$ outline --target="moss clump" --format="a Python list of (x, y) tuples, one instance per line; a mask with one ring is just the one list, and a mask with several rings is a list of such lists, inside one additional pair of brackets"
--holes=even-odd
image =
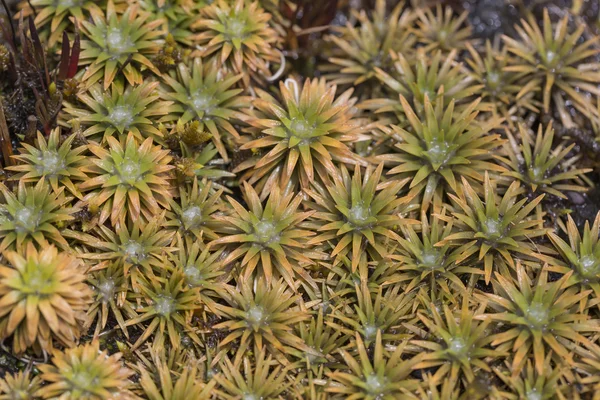
[(0, 348), (11, 359), (10, 374), (0, 378), (0, 398), (160, 399), (496, 399), (593, 399), (600, 390), (600, 204), (597, 197), (600, 174), (600, 34), (592, 2), (505, 0), (462, 1), (310, 0), (22, 0), (1, 23), (0, 75)]

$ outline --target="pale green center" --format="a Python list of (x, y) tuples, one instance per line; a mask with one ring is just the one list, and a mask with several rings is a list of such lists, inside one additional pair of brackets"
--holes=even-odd
[(372, 373), (366, 377), (365, 384), (365, 388), (367, 393), (371, 395), (377, 396), (385, 391), (386, 384), (387, 379), (384, 377), (380, 377), (374, 373)]
[(314, 132), (315, 128), (314, 124), (310, 124), (309, 122), (302, 118), (293, 118), (290, 123), (290, 130), (292, 135), (298, 138), (303, 139), (309, 139), (314, 137)]
[(259, 242), (266, 245), (278, 239), (278, 232), (276, 228), (276, 224), (271, 221), (266, 220), (262, 220), (254, 225), (254, 234)]
[(134, 118), (133, 111), (131, 107), (126, 105), (116, 105), (111, 111), (108, 117), (112, 124), (115, 126), (127, 128), (133, 123)]
[(108, 279), (99, 284), (98, 289), (98, 290), (102, 297), (105, 302), (110, 301), (114, 295), (115, 284), (113, 280), (112, 279)]
[(109, 53), (114, 56), (119, 56), (124, 53), (127, 53), (132, 45), (129, 37), (123, 34), (123, 32), (118, 27), (110, 28), (106, 34), (106, 43)]
[(529, 323), (531, 327), (537, 329), (542, 328), (549, 323), (549, 312), (548, 307), (540, 302), (533, 301), (530, 305), (526, 312), (525, 317)]
[(191, 227), (198, 226), (202, 221), (202, 215), (201, 208), (197, 206), (191, 206), (184, 210), (181, 215), (181, 220), (185, 228), (189, 228)]
[(587, 255), (582, 257), (579, 261), (579, 273), (583, 278), (588, 279), (596, 278), (600, 272), (600, 260), (596, 259), (593, 255)]
[(482, 227), (483, 231), (486, 235), (487, 239), (493, 240), (497, 240), (501, 238), (504, 233), (502, 228), (502, 224), (500, 220), (495, 218), (486, 218), (486, 220), (482, 222)]
[(440, 29), (438, 33), (438, 38), (441, 43), (445, 42), (448, 37), (449, 34), (447, 30), (445, 29)]
[(442, 266), (441, 258), (442, 254), (441, 251), (435, 248), (431, 248), (429, 249), (424, 249), (421, 254), (421, 259), (418, 264), (421, 268), (434, 269), (441, 268)]
[(190, 96), (189, 100), (192, 107), (197, 113), (209, 113), (212, 107), (214, 101), (214, 97), (202, 91), (198, 91)]
[(175, 311), (175, 302), (173, 298), (169, 296), (159, 296), (155, 301), (154, 308), (157, 314), (163, 316), (167, 316), (171, 314), (171, 313)]
[(263, 307), (259, 306), (253, 306), (247, 310), (246, 315), (246, 320), (252, 328), (257, 328), (264, 324), (267, 319), (267, 315)]
[(542, 400), (542, 398), (543, 398), (541, 393), (537, 391), (538, 390), (534, 388), (532, 389), (526, 393), (526, 400)]
[(494, 71), (490, 71), (487, 75), (487, 81), (490, 85), (495, 87), (496, 86), (500, 83), (500, 75), (498, 72)]
[(364, 335), (366, 340), (374, 340), (376, 337), (377, 332), (378, 328), (376, 325), (372, 324), (368, 324), (364, 325)]
[[(53, 280), (45, 274), (40, 271), (35, 271), (34, 273), (30, 273), (26, 278), (25, 288), (26, 287), (28, 293), (33, 293), (37, 295), (46, 294), (52, 291)], [(39, 267), (36, 265), (38, 269)]]
[(122, 183), (128, 184), (133, 186), (138, 180), (142, 178), (142, 174), (140, 165), (138, 161), (129, 158), (125, 158), (122, 162), (120, 166), (120, 176)]
[(461, 356), (465, 354), (468, 350), (468, 347), (466, 341), (462, 338), (458, 337), (456, 338), (452, 338), (448, 344), (448, 350), (452, 355), (457, 356)]
[(18, 233), (33, 232), (37, 229), (40, 222), (41, 216), (41, 211), (35, 209), (27, 206), (23, 206), (17, 210), (14, 216), (15, 229)]
[(242, 40), (247, 37), (247, 21), (242, 17), (232, 17), (226, 21), (225, 28), (226, 34), (229, 40), (237, 39)]
[(451, 147), (447, 142), (443, 141), (434, 141), (429, 148), (426, 153), (427, 157), (430, 161), (435, 170), (436, 170), (442, 166), (446, 165), (447, 162), (450, 161), (454, 153)]
[(528, 172), (530, 180), (534, 183), (538, 183), (544, 180), (545, 178), (545, 174), (546, 170), (537, 166), (530, 168)]
[(131, 240), (121, 247), (126, 257), (126, 261), (132, 264), (138, 264), (146, 258), (145, 250), (143, 245), (138, 242), (134, 240)]
[(65, 166), (64, 161), (56, 151), (52, 150), (43, 151), (38, 158), (38, 169), (40, 173), (46, 176), (56, 176), (59, 172), (63, 170)]
[(85, 369), (86, 370), (80, 370), (76, 372), (72, 375), (71, 380), (72, 385), (80, 390), (85, 393), (89, 393), (91, 389), (95, 388), (99, 384), (99, 379), (97, 375)]
[(184, 274), (186, 278), (187, 282), (194, 286), (199, 284), (203, 278), (203, 276), (195, 265), (191, 264), (184, 268)]
[(368, 223), (369, 219), (371, 216), (371, 212), (370, 208), (361, 203), (357, 203), (349, 210), (349, 214), (348, 219), (351, 224), (358, 228), (365, 227)]

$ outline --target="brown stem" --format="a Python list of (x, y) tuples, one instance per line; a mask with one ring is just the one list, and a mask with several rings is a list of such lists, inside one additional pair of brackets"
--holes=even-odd
[(4, 162), (4, 167), (11, 166), (15, 163), (12, 157), (13, 153), (12, 149), (12, 145), (9, 132), (4, 113), (2, 104), (0, 102), (0, 147)]

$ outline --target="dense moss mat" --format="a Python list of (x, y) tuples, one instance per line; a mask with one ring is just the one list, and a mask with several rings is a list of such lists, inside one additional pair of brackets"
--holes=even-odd
[(0, 399), (600, 399), (600, 22), (600, 4), (595, 0), (467, 0), (463, 1), (307, 0), (29, 0), (3, 6), (0, 70)]

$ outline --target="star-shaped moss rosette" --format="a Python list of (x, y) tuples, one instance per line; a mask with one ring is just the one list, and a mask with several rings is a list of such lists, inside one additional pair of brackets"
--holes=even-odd
[(8, 400), (9, 399), (29, 400), (39, 398), (42, 385), (42, 379), (38, 376), (32, 376), (31, 370), (27, 370), (23, 371), (19, 371), (13, 374), (6, 373), (3, 379), (0, 379), (0, 398)]
[(352, 16), (361, 24), (358, 28), (348, 21), (344, 27), (334, 28), (339, 35), (332, 35), (326, 38), (334, 43), (335, 47), (332, 51), (333, 56), (328, 59), (330, 65), (323, 67), (330, 81), (342, 87), (353, 86), (359, 94), (368, 93), (378, 90), (378, 85), (374, 84), (376, 68), (380, 68), (384, 71), (390, 71), (393, 65), (393, 60), (389, 52), (396, 53), (410, 54), (414, 45), (415, 39), (409, 29), (414, 16), (410, 9), (404, 8), (404, 2), (399, 2), (389, 15), (386, 11), (386, 0), (376, 0), (374, 13), (370, 17), (365, 10), (357, 11), (352, 9)]
[(414, 317), (412, 308), (414, 293), (407, 292), (399, 285), (387, 286), (385, 292), (381, 286), (373, 292), (367, 282), (363, 280), (361, 284), (355, 283), (352, 293), (357, 300), (351, 305), (355, 313), (350, 313), (342, 308), (335, 308), (326, 324), (351, 337), (356, 333), (359, 333), (367, 346), (372, 345), (376, 339), (379, 332), (384, 343), (390, 343), (410, 338), (405, 330), (401, 328), (401, 324)]
[[(543, 373), (539, 373), (534, 367), (532, 360), (528, 359), (526, 363), (518, 375), (510, 374), (505, 370), (495, 369), (496, 375), (502, 380), (506, 387), (499, 395), (506, 396), (517, 395), (521, 398), (531, 398), (550, 399), (557, 398), (563, 400), (567, 399), (560, 390), (559, 385), (559, 381), (563, 376), (565, 369), (564, 365), (560, 365), (553, 367), (552, 354), (548, 354), (544, 360)], [(510, 371), (510, 364), (506, 361), (508, 370)]]
[(170, 122), (176, 120), (178, 124), (185, 124), (192, 121), (196, 121), (200, 124), (197, 129), (201, 132), (207, 131), (223, 159), (227, 161), (228, 157), (224, 144), (224, 136), (228, 134), (235, 138), (240, 137), (232, 122), (244, 120), (245, 116), (239, 111), (243, 108), (248, 108), (251, 104), (250, 97), (240, 95), (243, 89), (235, 88), (235, 84), (241, 79), (242, 75), (235, 75), (221, 71), (214, 62), (203, 62), (199, 56), (193, 60), (190, 67), (181, 63), (171, 75), (163, 75), (164, 89), (161, 97), (174, 103), (166, 116), (161, 119), (162, 122)]
[(526, 92), (519, 94), (522, 88), (520, 83), (521, 73), (506, 70), (511, 58), (508, 54), (508, 47), (500, 46), (497, 40), (492, 44), (486, 40), (485, 49), (483, 56), (471, 43), (466, 44), (469, 55), (465, 60), (469, 67), (468, 73), (475, 83), (482, 86), (478, 93), (482, 99), (482, 108), (490, 109), (504, 118), (509, 125), (513, 125), (513, 115), (520, 115), (528, 111), (538, 113), (540, 104), (535, 98), (538, 87), (532, 87)]
[(370, 137), (361, 133), (360, 120), (355, 118), (353, 109), (356, 99), (351, 98), (352, 89), (348, 90), (336, 98), (336, 86), (328, 84), (325, 79), (306, 80), (303, 86), (297, 81), (291, 78), (280, 83), (281, 102), (263, 90), (257, 89), (257, 97), (253, 103), (256, 110), (247, 121), (251, 126), (252, 137), (244, 137), (245, 141), (240, 150), (250, 150), (260, 153), (237, 166), (234, 172), (246, 171), (241, 175), (241, 180), (247, 180), (265, 198), (275, 185), (284, 188), (292, 182), (298, 182), (302, 188), (308, 188), (313, 180), (327, 176), (329, 172), (336, 169), (334, 163), (365, 164), (349, 147), (352, 143)]
[(195, 16), (202, 8), (206, 6), (207, 1), (201, 0), (139, 0), (141, 9), (150, 13), (153, 19), (161, 19), (163, 22), (163, 30), (171, 35), (177, 42), (189, 47), (193, 47), (191, 25)]
[[(140, 276), (140, 296), (142, 306), (136, 310), (138, 316), (130, 319), (126, 322), (127, 326), (139, 325), (144, 331), (131, 348), (136, 349), (153, 335), (152, 345), (153, 349), (159, 349), (168, 344), (175, 349), (181, 346), (181, 337), (183, 333), (195, 343), (200, 344), (200, 340), (194, 331), (191, 322), (191, 314), (202, 306), (198, 300), (199, 287), (190, 287), (186, 284), (184, 276), (181, 271), (173, 270), (171, 265), (163, 265), (161, 273), (157, 276), (152, 272)], [(141, 324), (148, 320), (150, 324)]]
[(491, 319), (478, 320), (477, 316), (483, 316), (486, 306), (485, 302), (475, 309), (469, 306), (469, 297), (464, 297), (460, 309), (454, 310), (445, 304), (440, 312), (434, 307), (430, 307), (427, 313), (418, 313), (418, 318), (425, 327), (423, 340), (412, 340), (411, 344), (419, 347), (426, 351), (420, 363), (414, 366), (415, 369), (438, 368), (435, 372), (434, 379), (448, 378), (452, 381), (459, 381), (463, 379), (470, 383), (476, 379), (476, 372), (481, 371), (493, 372), (489, 365), (494, 361), (506, 356), (506, 353), (495, 350), (490, 346), (492, 340), (488, 334)]
[[(175, 247), (171, 246), (174, 233), (173, 231), (164, 229), (164, 211), (146, 223), (140, 218), (134, 222), (130, 221), (122, 225), (118, 225), (114, 231), (104, 225), (98, 226), (92, 235), (74, 231), (66, 231), (65, 235), (85, 245), (88, 250), (80, 253), (79, 257), (88, 260), (116, 262), (123, 271), (124, 277), (128, 283), (128, 286), (138, 292), (140, 276), (154, 272), (159, 273), (163, 269), (163, 257), (176, 251)], [(95, 269), (105, 268), (105, 265), (98, 265)], [(122, 296), (120, 302), (124, 302)]]
[(398, 262), (395, 273), (385, 279), (385, 285), (408, 282), (404, 288), (404, 292), (409, 292), (417, 286), (427, 286), (432, 293), (439, 291), (451, 292), (449, 286), (466, 289), (460, 278), (465, 274), (482, 274), (480, 270), (468, 265), (461, 265), (456, 263), (460, 256), (461, 250), (457, 248), (453, 248), (447, 243), (442, 246), (435, 245), (455, 232), (453, 221), (447, 223), (443, 220), (446, 216), (446, 209), (442, 210), (430, 215), (422, 210), (420, 224), (404, 224), (400, 226), (401, 233), (397, 239), (397, 245), (389, 256), (391, 260)]
[(264, 278), (269, 285), (274, 278), (282, 277), (294, 292), (299, 278), (314, 285), (313, 279), (303, 268), (326, 258), (325, 254), (316, 251), (306, 241), (315, 234), (304, 227), (303, 223), (313, 212), (301, 212), (297, 211), (302, 201), (302, 195), (291, 192), (282, 192), (278, 187), (274, 188), (264, 206), (252, 186), (244, 181), (242, 190), (248, 209), (231, 197), (226, 197), (232, 208), (230, 213), (214, 217), (217, 223), (216, 229), (222, 236), (208, 244), (213, 249), (226, 245), (229, 252), (223, 262), (229, 264), (241, 258), (242, 275), (246, 281), (255, 275)]
[(212, 312), (216, 312), (212, 304), (220, 298), (224, 284), (231, 279), (230, 269), (226, 267), (223, 261), (225, 254), (222, 250), (212, 251), (207, 247), (198, 242), (194, 242), (177, 237), (176, 245), (179, 251), (171, 255), (170, 259), (175, 269), (179, 271), (183, 274), (186, 285), (198, 288), (198, 298), (201, 303)]
[(564, 240), (555, 232), (549, 232), (548, 236), (560, 255), (560, 259), (549, 260), (550, 264), (549, 270), (563, 274), (567, 274), (571, 271), (574, 271), (568, 282), (569, 285), (577, 284), (583, 287), (588, 287), (592, 289), (595, 296), (600, 296), (600, 213), (598, 213), (591, 226), (587, 220), (581, 234), (570, 214), (566, 225), (567, 229), (568, 242)]
[(383, 98), (373, 98), (366, 100), (359, 104), (360, 108), (372, 111), (377, 114), (385, 115), (392, 114), (394, 120), (403, 127), (409, 122), (408, 111), (401, 100), (403, 96), (415, 113), (421, 117), (425, 115), (425, 98), (435, 107), (440, 102), (447, 105), (453, 101), (457, 105), (457, 109), (468, 107), (473, 97), (479, 93), (482, 87), (470, 77), (464, 66), (456, 61), (458, 51), (453, 51), (443, 57), (441, 51), (436, 51), (433, 56), (419, 48), (415, 61), (410, 61), (401, 53), (392, 53), (393, 67), (389, 72), (376, 67), (375, 75), (384, 86), (384, 91), (387, 96)]
[(25, 16), (33, 15), (35, 25), (41, 37), (47, 38), (49, 47), (55, 46), (62, 38), (63, 32), (68, 31), (72, 24), (69, 20), (70, 16), (74, 18), (78, 21), (85, 21), (90, 14), (90, 10), (94, 9), (98, 13), (99, 9), (97, 2), (89, 0), (29, 0), (21, 3), (24, 18)]
[(332, 183), (325, 187), (313, 185), (313, 189), (305, 191), (312, 200), (307, 207), (315, 211), (310, 220), (310, 228), (320, 233), (315, 237), (310, 239), (308, 244), (318, 244), (330, 241), (333, 248), (329, 256), (334, 258), (334, 265), (340, 264), (345, 257), (351, 256), (351, 271), (355, 272), (360, 264), (366, 268), (368, 261), (381, 259), (388, 254), (388, 242), (397, 240), (397, 234), (392, 230), (404, 221), (400, 215), (411, 198), (396, 196), (406, 182), (396, 181), (384, 188), (379, 187), (383, 167), (381, 163), (376, 169), (368, 166), (363, 176), (360, 167), (356, 167), (352, 177), (344, 166), (332, 176)]
[(154, 400), (205, 399), (209, 399), (215, 392), (216, 381), (214, 379), (204, 384), (205, 372), (197, 364), (193, 359), (180, 361), (172, 355), (178, 351), (169, 351), (169, 355), (165, 355), (165, 347), (160, 351), (151, 349), (151, 362), (154, 370), (150, 370), (139, 363), (140, 385), (147, 398)]
[(144, 83), (142, 72), (147, 69), (160, 76), (160, 73), (148, 58), (153, 56), (160, 50), (159, 38), (166, 33), (161, 28), (163, 21), (159, 18), (148, 22), (148, 13), (140, 12), (139, 5), (132, 5), (121, 15), (117, 14), (113, 2), (109, 0), (104, 14), (100, 9), (90, 9), (91, 21), (82, 19), (80, 27), (82, 35), (80, 61), (80, 66), (88, 66), (81, 78), (88, 87), (102, 79), (105, 91), (114, 80), (120, 70), (130, 85)]
[(225, 285), (226, 295), (223, 296), (226, 304), (215, 303), (218, 315), (223, 317), (224, 321), (213, 326), (214, 329), (225, 329), (230, 333), (220, 341), (219, 346), (228, 348), (235, 344), (237, 348), (235, 365), (239, 362), (253, 343), (259, 350), (266, 346), (270, 354), (279, 354), (276, 358), (287, 364), (285, 357), (281, 357), (281, 353), (285, 354), (288, 347), (299, 349), (318, 355), (317, 351), (308, 347), (293, 331), (293, 327), (296, 323), (308, 319), (309, 313), (299, 304), (301, 300), (299, 295), (294, 295), (288, 286), (281, 280), (267, 284), (264, 279), (256, 280), (241, 280), (236, 287)]
[(466, 11), (457, 16), (451, 6), (438, 3), (436, 7), (424, 8), (418, 8), (414, 11), (417, 17), (416, 25), (413, 30), (418, 42), (424, 45), (425, 52), (430, 52), (436, 49), (440, 49), (445, 52), (449, 52), (453, 50), (464, 50), (471, 35), (471, 27), (465, 23), (468, 15)]
[[(600, 390), (600, 346), (596, 343), (587, 343), (584, 347), (584, 349), (577, 349), (579, 363), (578, 363), (577, 368), (584, 373), (578, 377), (578, 382), (579, 382), (589, 388), (589, 392), (596, 393)], [(546, 368), (543, 372), (547, 372)], [(550, 354), (547, 359), (551, 356)]]
[(439, 206), (449, 192), (460, 193), (460, 179), (464, 177), (471, 182), (482, 182), (484, 172), (489, 171), (504, 172), (505, 168), (494, 163), (493, 151), (503, 144), (500, 135), (489, 133), (502, 121), (493, 117), (483, 122), (477, 119), (478, 113), (477, 108), (479, 101), (475, 101), (461, 110), (456, 110), (454, 99), (446, 107), (440, 98), (434, 106), (426, 95), (424, 103), (424, 117), (419, 117), (405, 99), (402, 95), (400, 100), (410, 126), (403, 128), (392, 124), (391, 130), (385, 130), (397, 142), (391, 153), (379, 155), (374, 158), (379, 162), (383, 161), (391, 167), (388, 173), (398, 179), (410, 179), (410, 196), (422, 196), (422, 206), (425, 211), (431, 202)]
[(54, 398), (59, 399), (98, 399), (103, 398), (107, 399), (117, 397), (124, 400), (134, 400), (139, 398), (132, 393), (133, 384), (130, 379), (134, 373), (123, 365), (121, 352), (109, 355), (107, 350), (100, 351), (100, 342), (96, 340), (90, 343), (61, 351), (56, 350), (52, 353), (53, 357), (50, 364), (39, 365), (42, 379), (48, 384), (41, 389), (41, 394), (44, 399)]
[(73, 126), (73, 120), (77, 122), (85, 137), (92, 140), (105, 142), (108, 137), (118, 137), (125, 136), (129, 132), (133, 134), (137, 140), (141, 141), (148, 137), (161, 138), (162, 134), (156, 126), (158, 119), (171, 111), (172, 101), (161, 100), (157, 88), (160, 82), (146, 82), (136, 86), (125, 85), (119, 80), (115, 80), (106, 91), (100, 84), (95, 84), (90, 87), (87, 92), (78, 95), (78, 103), (65, 102), (63, 124), (69, 126)]
[(7, 170), (18, 172), (10, 179), (31, 183), (44, 179), (49, 183), (54, 193), (59, 193), (65, 188), (74, 196), (81, 198), (81, 193), (77, 187), (79, 183), (87, 179), (87, 175), (81, 170), (85, 163), (85, 146), (79, 146), (73, 149), (73, 143), (76, 138), (75, 133), (62, 141), (60, 128), (53, 129), (47, 139), (42, 133), (38, 131), (35, 146), (21, 142), (22, 148), (14, 158), (20, 161), (19, 165), (8, 167)]
[(520, 196), (523, 191), (518, 181), (513, 182), (501, 197), (498, 193), (497, 182), (491, 180), (486, 171), (484, 181), (484, 192), (482, 197), (477, 193), (463, 176), (461, 195), (449, 195), (456, 210), (452, 214), (456, 222), (456, 232), (439, 241), (435, 247), (442, 247), (448, 245), (460, 248), (460, 255), (456, 262), (461, 263), (473, 255), (484, 262), (485, 283), (489, 282), (495, 265), (494, 258), (499, 257), (504, 260), (510, 267), (515, 268), (515, 258), (532, 256), (538, 253), (544, 253), (553, 252), (549, 248), (537, 243), (532, 243), (532, 239), (545, 235), (548, 231), (541, 226), (542, 220), (536, 219), (530, 215), (543, 198), (543, 194), (532, 200)]
[[(452, 381), (448, 378), (442, 380), (441, 382), (435, 378), (431, 372), (424, 372), (422, 376), (422, 385), (415, 389), (413, 395), (415, 399), (423, 399), (440, 400), (460, 397), (461, 392), (461, 388), (456, 381)], [(484, 390), (479, 390), (479, 386), (471, 385), (468, 389), (474, 388), (477, 394), (483, 394)], [(493, 390), (496, 388), (492, 387), (489, 389)], [(487, 393), (487, 388), (486, 386), (485, 393)]]
[(526, 20), (521, 20), (521, 26), (515, 26), (519, 38), (502, 37), (510, 54), (514, 55), (504, 70), (520, 73), (522, 77), (520, 81), (521, 89), (518, 94), (517, 99), (525, 95), (535, 88), (541, 88), (543, 108), (547, 114), (552, 104), (558, 112), (562, 123), (569, 128), (575, 126), (570, 115), (566, 102), (569, 101), (570, 105), (586, 117), (597, 120), (600, 116), (595, 111), (594, 107), (590, 107), (588, 96), (600, 96), (600, 63), (593, 58), (600, 52), (597, 47), (598, 37), (584, 38), (585, 24), (578, 24), (574, 32), (569, 33), (569, 19), (566, 14), (557, 24), (553, 24), (548, 13), (548, 9), (544, 7), (542, 29), (531, 13)]
[[(310, 320), (298, 324), (296, 330), (299, 337), (310, 347), (314, 349), (319, 349), (320, 355), (316, 356), (301, 350), (294, 349), (290, 349), (289, 355), (298, 360), (307, 371), (308, 376), (324, 378), (324, 372), (328, 372), (332, 370), (336, 361), (334, 353), (337, 349), (345, 345), (348, 341), (348, 336), (337, 328), (327, 323), (330, 320), (328, 310), (326, 315), (326, 308), (322, 304), (312, 314)], [(305, 389), (311, 390), (310, 385), (305, 385)]]
[(339, 369), (328, 374), (331, 384), (326, 387), (326, 392), (331, 393), (334, 398), (373, 399), (382, 398), (402, 398), (420, 385), (416, 379), (411, 378), (412, 368), (419, 361), (418, 356), (407, 360), (403, 356), (406, 350), (407, 342), (402, 342), (390, 350), (384, 347), (381, 336), (381, 332), (377, 331), (373, 351), (369, 351), (358, 332), (352, 345), (345, 349), (338, 350), (345, 363), (344, 370)]
[(52, 192), (50, 187), (42, 177), (35, 186), (26, 185), (22, 179), (19, 183), (16, 194), (0, 183), (0, 190), (3, 198), (0, 204), (0, 236), (3, 240), (0, 244), (0, 252), (8, 248), (20, 250), (24, 248), (28, 242), (33, 242), (40, 248), (46, 248), (50, 242), (62, 249), (68, 248), (68, 244), (58, 228), (62, 228), (66, 222), (73, 220), (74, 209), (68, 206), (70, 199), (64, 196), (63, 191), (56, 193)]
[(27, 247), (21, 252), (8, 251), (3, 253), (3, 265), (0, 265), (0, 341), (12, 337), (12, 348), (17, 355), (32, 347), (37, 354), (50, 351), (56, 342), (71, 348), (83, 332), (82, 327), (86, 319), (85, 313), (92, 300), (92, 292), (85, 282), (87, 267), (73, 255), (57, 251), (56, 247), (49, 246), (38, 252), (32, 243), (28, 243)]
[(219, 238), (220, 236), (217, 232), (221, 223), (214, 217), (215, 213), (225, 210), (224, 204), (221, 198), (223, 190), (216, 190), (212, 182), (207, 180), (200, 182), (194, 178), (191, 188), (184, 185), (179, 186), (179, 199), (170, 199), (171, 211), (167, 213), (167, 220), (165, 227), (175, 228), (182, 237), (191, 239), (201, 243), (205, 241), (211, 241)]
[(274, 399), (293, 393), (300, 386), (300, 382), (302, 375), (297, 375), (294, 379), (287, 373), (293, 368), (291, 366), (283, 367), (264, 349), (255, 351), (255, 356), (251, 359), (246, 353), (242, 363), (235, 363), (226, 357), (221, 360), (219, 364), (221, 372), (214, 377), (218, 385), (217, 389), (221, 391), (225, 394), (224, 398)]
[(112, 226), (122, 225), (126, 220), (136, 221), (141, 217), (149, 221), (163, 209), (170, 209), (169, 201), (171, 197), (169, 181), (170, 177), (169, 172), (173, 167), (170, 163), (171, 157), (168, 150), (164, 150), (159, 146), (154, 146), (152, 138), (148, 138), (139, 145), (131, 131), (126, 137), (121, 137), (120, 141), (113, 137), (108, 137), (106, 141), (108, 149), (96, 143), (91, 143), (87, 146), (94, 157), (90, 159), (90, 165), (86, 170), (91, 179), (81, 184), (80, 189), (86, 193), (84, 200), (88, 202), (93, 210), (99, 211), (99, 224), (103, 224), (110, 216), (110, 222)]
[(555, 362), (572, 364), (572, 357), (568, 354), (583, 344), (589, 344), (590, 340), (583, 335), (587, 332), (595, 332), (599, 331), (598, 322), (591, 316), (581, 312), (578, 303), (589, 294), (590, 290), (582, 291), (575, 286), (565, 285), (570, 277), (570, 273), (554, 281), (549, 281), (548, 271), (545, 267), (530, 277), (520, 263), (516, 263), (516, 278), (497, 273), (493, 282), (494, 294), (475, 294), (478, 301), (487, 301), (490, 308), (497, 312), (475, 317), (479, 319), (492, 319), (501, 331), (490, 336), (491, 344), (499, 351), (509, 351), (513, 353), (511, 368), (513, 376), (519, 373), (531, 353), (533, 357), (535, 370), (539, 373), (544, 373), (544, 358), (552, 351)]
[(578, 159), (574, 157), (567, 158), (575, 146), (575, 142), (567, 146), (561, 143), (554, 147), (554, 130), (551, 122), (544, 130), (540, 123), (534, 139), (523, 124), (518, 124), (520, 145), (513, 134), (507, 129), (506, 134), (509, 140), (504, 146), (505, 153), (508, 159), (503, 158), (510, 169), (505, 175), (518, 179), (534, 194), (545, 193), (564, 199), (568, 198), (564, 192), (585, 192), (590, 188), (583, 185), (588, 181), (585, 174), (593, 171), (593, 169), (581, 169), (574, 167)]
[(125, 320), (136, 316), (135, 309), (135, 305), (127, 297), (127, 292), (129, 286), (122, 263), (117, 262), (102, 262), (93, 266), (88, 273), (87, 283), (93, 288), (94, 294), (94, 300), (87, 312), (88, 317), (84, 328), (86, 331), (95, 324), (94, 335), (99, 335), (106, 327), (109, 317), (114, 318), (125, 337), (129, 338), (129, 334), (125, 325)]
[(250, 83), (251, 76), (260, 82), (270, 76), (269, 63), (281, 63), (281, 57), (277, 47), (281, 39), (279, 33), (269, 25), (272, 16), (261, 8), (259, 1), (236, 0), (232, 1), (218, 0), (210, 5), (201, 9), (200, 16), (191, 26), (198, 32), (194, 37), (195, 42), (201, 47), (199, 54), (202, 58), (213, 57), (221, 67), (236, 74), (242, 74), (242, 83), (247, 87)]

